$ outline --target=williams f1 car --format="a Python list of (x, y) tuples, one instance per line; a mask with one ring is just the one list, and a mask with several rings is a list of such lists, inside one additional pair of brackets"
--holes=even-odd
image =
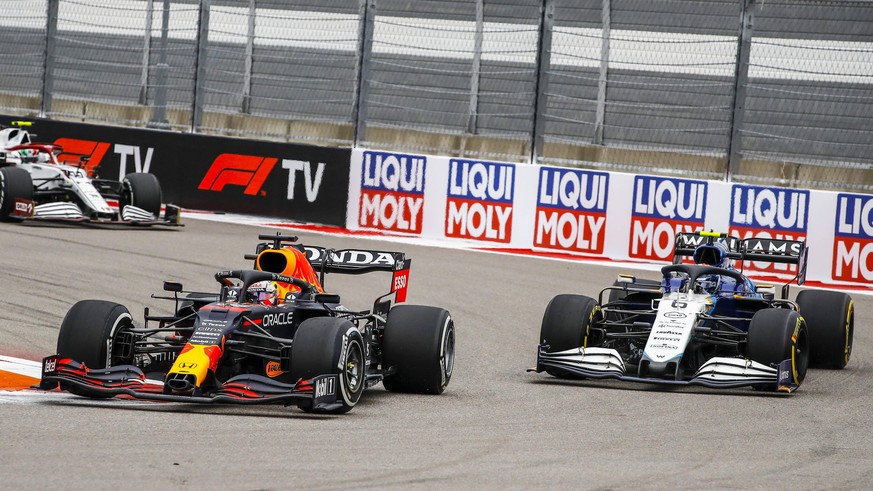
[[(254, 260), (255, 269), (218, 272), (215, 277), (220, 284), (218, 293), (184, 292), (181, 284), (165, 281), (164, 290), (172, 293), (152, 297), (175, 302), (175, 316), (154, 316), (145, 310), (144, 325), (136, 327), (127, 308), (119, 304), (100, 300), (81, 300), (70, 309), (60, 327), (56, 355), (44, 358), (40, 388), (47, 390), (58, 388), (86, 397), (103, 398), (124, 395), (139, 399), (193, 403), (292, 404), (307, 412), (344, 413), (355, 407), (365, 389), (381, 382), (388, 391), (439, 394), (446, 389), (453, 372), (455, 336), (453, 320), (448, 310), (427, 306), (391, 304), (405, 301), (411, 262), (403, 253), (365, 250), (337, 250), (293, 244), (297, 237), (262, 235), (256, 253), (245, 257)], [(360, 274), (377, 271), (393, 272), (390, 292), (377, 298), (371, 311), (353, 311), (344, 307), (338, 295), (324, 292), (324, 273)]]
[(30, 133), (22, 128), (28, 126), (29, 122), (14, 122), (13, 127), (0, 129), (0, 221), (21, 221), (26, 219), (98, 223), (112, 223), (146, 225), (180, 225), (180, 207), (167, 204), (162, 217), (162, 192), (157, 177), (148, 173), (132, 173), (117, 181), (97, 178), (95, 169), (87, 170), (87, 157), (81, 156), (75, 165), (57, 160), (63, 150), (60, 146), (32, 142)]
[[(750, 386), (759, 390), (791, 392), (799, 387), (809, 367), (842, 369), (851, 356), (855, 312), (851, 296), (841, 292), (803, 289), (792, 302), (788, 298), (790, 283), (804, 284), (807, 250), (801, 241), (754, 238), (744, 239), (706, 231), (677, 234), (673, 264), (661, 268), (661, 280), (640, 279), (622, 274), (614, 284), (602, 290), (598, 299), (572, 294), (558, 295), (549, 302), (541, 326), (536, 366), (529, 371), (545, 372), (560, 378), (618, 379), (637, 382), (729, 388)], [(795, 266), (798, 274), (781, 288), (781, 298), (777, 298), (774, 285), (756, 284), (734, 267), (734, 261), (787, 263)]]

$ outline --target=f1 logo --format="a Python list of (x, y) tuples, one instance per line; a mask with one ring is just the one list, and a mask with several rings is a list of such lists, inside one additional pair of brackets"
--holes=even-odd
[(197, 189), (220, 192), (227, 185), (245, 186), (244, 194), (251, 195), (266, 195), (261, 189), (266, 179), (272, 170), (278, 159), (235, 154), (221, 154), (214, 161), (199, 185)]

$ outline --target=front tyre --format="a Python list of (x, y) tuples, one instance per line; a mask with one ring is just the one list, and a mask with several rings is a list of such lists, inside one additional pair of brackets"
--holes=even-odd
[(810, 365), (815, 368), (821, 368), (842, 369), (847, 365), (851, 356), (854, 330), (854, 307), (852, 297), (842, 292), (819, 290), (803, 290), (797, 295), (796, 302), (800, 313), (805, 320), (809, 330), (810, 344)]
[(131, 205), (153, 214), (156, 218), (160, 216), (161, 205), (162, 201), (162, 191), (158, 180), (155, 175), (148, 173), (132, 173), (126, 175), (123, 180), (123, 189), (121, 207)]
[(452, 376), (455, 353), (455, 330), (453, 320), (449, 312), (442, 308), (413, 305), (398, 305), (391, 309), (388, 316), (385, 329), (383, 343), (384, 367), (393, 368), (394, 372), (383, 379), (383, 385), (388, 391), (429, 394), (441, 394), (446, 388)]
[(326, 412), (334, 414), (341, 414), (350, 411), (358, 402), (365, 388), (366, 374), (366, 363), (363, 338), (355, 326), (348, 320), (331, 317), (317, 317), (305, 320), (300, 325), (294, 337), (291, 352), (291, 375), (293, 380), (308, 379), (321, 375), (337, 375), (339, 408), (328, 410), (322, 410), (309, 404), (298, 406), (306, 412)]
[(11, 216), (15, 211), (15, 203), (17, 199), (32, 201), (33, 193), (33, 186), (30, 174), (24, 169), (17, 167), (2, 167), (0, 170), (0, 221), (15, 222), (21, 222), (22, 218)]
[[(69, 310), (61, 324), (57, 345), (57, 355), (83, 363), (90, 369), (99, 369), (132, 362), (131, 353), (124, 353), (115, 341), (123, 330), (133, 328), (132, 318), (127, 308), (120, 304), (99, 300), (84, 300), (78, 302)], [(92, 393), (84, 393), (75, 386), (63, 387), (73, 394), (94, 397)]]
[(590, 326), (601, 311), (595, 299), (586, 296), (569, 294), (562, 294), (553, 298), (546, 308), (541, 326), (539, 342), (549, 346), (547, 352), (551, 353), (574, 348), (588, 347)]
[[(595, 299), (582, 295), (562, 294), (554, 297), (549, 303), (544, 314), (540, 332), (539, 343), (543, 345), (548, 345), (547, 352), (552, 353), (588, 346), (590, 342), (590, 327), (602, 314), (600, 307)], [(546, 372), (556, 377), (563, 378), (580, 378), (579, 376), (571, 375), (552, 369), (547, 369)]]
[[(768, 366), (777, 365), (785, 360), (791, 360), (791, 377), (794, 385), (800, 386), (805, 377), (810, 359), (810, 341), (806, 323), (799, 313), (793, 310), (768, 308), (756, 312), (752, 318), (749, 326), (746, 349), (746, 358)], [(777, 390), (775, 385), (755, 388), (767, 390)]]

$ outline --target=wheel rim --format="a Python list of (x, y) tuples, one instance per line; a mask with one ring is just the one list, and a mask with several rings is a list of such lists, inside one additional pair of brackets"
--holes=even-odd
[(352, 343), (345, 360), (343, 375), (344, 380), (348, 388), (350, 393), (354, 393), (358, 391), (363, 381), (363, 355), (361, 347), (358, 343)]
[(807, 333), (805, 328), (800, 331), (796, 341), (793, 347), (792, 357), (795, 379), (795, 384), (800, 384), (805, 377), (809, 362), (809, 347)]
[(846, 329), (846, 338), (844, 360), (844, 364), (848, 364), (852, 351), (853, 336), (854, 324), (854, 309), (852, 304), (850, 303), (849, 313), (848, 315)]
[(443, 357), (443, 373), (446, 381), (452, 374), (454, 362), (454, 354), (455, 344), (453, 323), (450, 323), (447, 329), (442, 348), (444, 354)]
[(0, 210), (2, 210), (4, 202), (4, 198), (5, 178), (2, 172), (0, 172)]

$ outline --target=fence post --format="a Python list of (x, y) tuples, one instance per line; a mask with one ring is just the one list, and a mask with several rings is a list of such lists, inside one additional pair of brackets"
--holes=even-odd
[(168, 66), (167, 62), (170, 4), (170, 0), (163, 0), (162, 11), (160, 48), (159, 58), (156, 68), (156, 73), (154, 103), (152, 117), (147, 126), (157, 128), (169, 129), (169, 123), (166, 116), (168, 83)]
[(52, 100), (54, 89), (54, 75), (55, 63), (57, 30), (58, 20), (59, 0), (48, 0), (47, 5), (47, 15), (46, 36), (44, 60), (43, 84), (41, 101), (40, 116), (45, 118), (52, 110)]
[(530, 162), (536, 165), (543, 154), (545, 123), (545, 112), (547, 107), (548, 79), (550, 68), (550, 60), (554, 22), (554, 0), (545, 0), (541, 20), (538, 60), (537, 58), (538, 70), (536, 84), (536, 98), (534, 102), (534, 124)]
[(476, 0), (476, 30), (474, 36), (474, 42), (473, 57), (471, 71), (470, 100), (467, 132), (471, 134), (475, 134), (477, 129), (479, 89), (480, 77), (481, 58), (482, 54), (484, 22), (484, 0)]
[(600, 69), (598, 85), (598, 95), (596, 111), (593, 141), (594, 145), (603, 145), (603, 139), (606, 103), (606, 99), (610, 53), (611, 19), (611, 0), (602, 0), (602, 29), (601, 52)]
[(206, 70), (208, 54), (208, 37), (210, 17), (211, 0), (200, 0), (200, 7), (197, 40), (197, 52), (195, 65), (194, 98), (193, 117), (191, 131), (196, 133), (202, 123), (205, 94)]
[(148, 86), (151, 38), (153, 23), (153, 15), (154, 9), (153, 0), (147, 0), (146, 5), (146, 15), (144, 33), (143, 53), (142, 58), (141, 81), (141, 88), (139, 98), (139, 104), (146, 105), (148, 101)]
[(255, 32), (255, 19), (256, 15), (255, 0), (249, 0), (248, 27), (248, 31), (245, 54), (245, 62), (241, 109), (242, 113), (247, 114), (251, 114), (251, 84), (253, 61), (253, 56)]
[(353, 110), (353, 119), (355, 126), (353, 140), (356, 147), (366, 139), (367, 102), (369, 89), (370, 66), (372, 59), (372, 53), (376, 11), (376, 0), (360, 0), (359, 17), (360, 21), (358, 33), (359, 37), (359, 54), (356, 84), (356, 95)]
[(745, 111), (746, 89), (748, 82), (748, 78), (751, 44), (753, 32), (753, 13), (755, 0), (743, 0), (740, 30), (738, 37), (738, 47), (735, 74), (734, 98), (731, 122), (731, 134), (728, 146), (728, 163), (725, 175), (725, 181), (730, 182), (738, 171), (742, 157), (742, 134), (744, 125)]

